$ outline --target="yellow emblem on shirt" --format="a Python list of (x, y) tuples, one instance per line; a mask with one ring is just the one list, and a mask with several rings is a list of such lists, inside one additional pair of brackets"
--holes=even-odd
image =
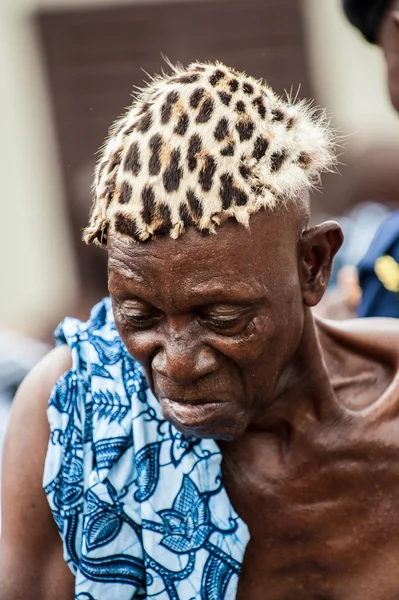
[(374, 265), (374, 269), (377, 276), (383, 285), (387, 290), (395, 293), (399, 292), (399, 265), (393, 257), (386, 255), (377, 259)]

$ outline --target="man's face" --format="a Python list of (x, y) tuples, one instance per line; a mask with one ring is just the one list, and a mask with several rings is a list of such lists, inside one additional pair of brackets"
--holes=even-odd
[(186, 434), (219, 439), (232, 439), (242, 434), (250, 423), (258, 421), (273, 401), (279, 379), (295, 353), (302, 335), (304, 311), (298, 269), (301, 232), (301, 224), (286, 213), (273, 214), (262, 212), (251, 217), (249, 230), (231, 219), (219, 227), (216, 235), (204, 236), (192, 227), (177, 241), (165, 236), (146, 243), (130, 244), (112, 237), (109, 246), (109, 286), (117, 327), (130, 354), (143, 365), (150, 388), (160, 403), (165, 418)]
[(389, 88), (392, 104), (399, 112), (399, 0), (393, 0), (390, 7), (385, 16), (382, 22), (379, 34), (379, 44), (384, 51), (387, 67)]

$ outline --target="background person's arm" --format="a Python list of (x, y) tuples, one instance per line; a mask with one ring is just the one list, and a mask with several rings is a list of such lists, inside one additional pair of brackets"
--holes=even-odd
[(46, 412), (52, 387), (60, 376), (71, 367), (70, 351), (66, 346), (54, 350), (41, 361), (24, 380), (14, 400), (9, 427), (5, 442), (3, 462), (2, 491), (2, 532), (0, 540), (0, 600), (74, 600), (74, 577), (63, 558), (62, 542), (50, 510), (42, 484), (44, 464), (50, 432)]

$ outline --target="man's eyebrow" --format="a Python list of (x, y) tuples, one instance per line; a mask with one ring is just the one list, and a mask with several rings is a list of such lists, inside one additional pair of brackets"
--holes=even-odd
[(198, 294), (201, 298), (200, 306), (210, 306), (214, 304), (243, 305), (255, 305), (265, 301), (267, 297), (264, 293), (254, 292), (253, 289), (244, 290), (241, 284), (239, 288), (230, 288), (223, 285), (215, 287), (208, 286), (204, 288), (201, 284), (202, 289), (198, 289), (198, 287), (193, 287), (192, 290), (193, 295)]
[(243, 299), (239, 300), (235, 299), (218, 299), (220, 300), (208, 301), (204, 302), (193, 307), (193, 310), (204, 311), (212, 311), (212, 309), (224, 308), (229, 309), (234, 309), (243, 311), (261, 306), (265, 301), (262, 299), (251, 300), (249, 299)]
[(265, 294), (264, 286), (254, 280), (247, 282), (236, 279), (226, 283), (225, 279), (219, 275), (204, 281), (199, 282), (196, 284), (194, 283), (191, 288), (193, 292), (205, 295), (209, 293), (213, 294), (217, 294), (221, 296), (232, 295), (237, 297), (248, 298), (263, 297)]

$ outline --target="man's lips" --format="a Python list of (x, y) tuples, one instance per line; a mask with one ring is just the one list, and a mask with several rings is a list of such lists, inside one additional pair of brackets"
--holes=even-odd
[(210, 404), (220, 404), (223, 402), (219, 400), (201, 399), (180, 398), (168, 397), (161, 397), (159, 401), (161, 402), (169, 402), (184, 405), (194, 406), (198, 406)]
[(218, 417), (219, 413), (227, 407), (225, 402), (211, 400), (182, 400), (178, 399), (162, 398), (160, 402), (165, 418), (175, 421), (186, 427), (193, 428), (198, 427)]

